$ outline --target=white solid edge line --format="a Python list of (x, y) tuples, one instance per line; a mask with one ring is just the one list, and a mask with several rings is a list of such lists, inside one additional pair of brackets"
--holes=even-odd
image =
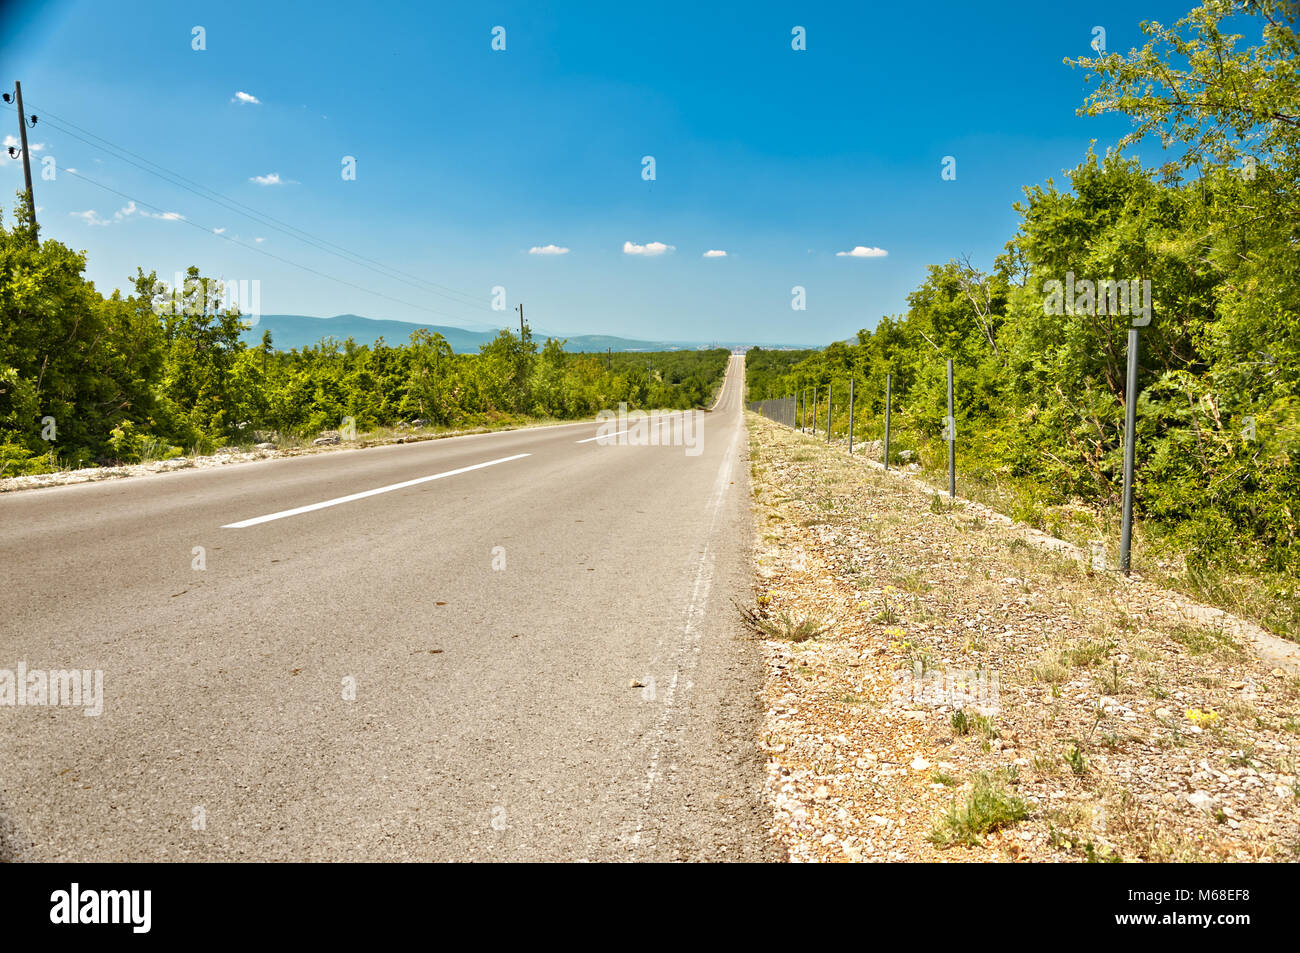
[(235, 529), (244, 528), (275, 520), (309, 512), (448, 477), (527, 457), (530, 453), (522, 453), (448, 471), (369, 490), (320, 502), (224, 525), (220, 528)]

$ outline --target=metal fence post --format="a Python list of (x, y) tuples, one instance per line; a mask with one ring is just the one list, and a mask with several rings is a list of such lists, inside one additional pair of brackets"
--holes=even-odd
[(1127, 360), (1127, 381), (1123, 477), (1124, 481), (1120, 557), (1120, 568), (1127, 576), (1130, 572), (1130, 555), (1132, 528), (1136, 414), (1138, 361), (1139, 351), (1139, 334), (1137, 326), (1130, 326), (1128, 337)]
[(832, 395), (833, 383), (828, 383), (827, 395), (828, 399), (828, 410), (826, 436), (827, 443), (829, 444), (831, 440), (831, 434), (832, 424), (831, 420), (832, 410)]
[(892, 395), (892, 375), (887, 373), (886, 384), (886, 397), (884, 443), (883, 448), (884, 466), (885, 470), (889, 470), (890, 458), (889, 452), (890, 444), (891, 403)]
[(813, 388), (813, 401), (812, 424), (812, 432), (815, 436), (816, 430), (816, 425), (817, 421), (816, 417), (818, 405), (818, 389), (815, 385)]
[(950, 499), (955, 499), (955, 455), (956, 429), (953, 405), (953, 359), (947, 359), (947, 383), (948, 417), (947, 423), (948, 437), (948, 454), (949, 488)]
[(848, 454), (853, 455), (854, 419), (855, 379), (850, 377), (849, 413)]

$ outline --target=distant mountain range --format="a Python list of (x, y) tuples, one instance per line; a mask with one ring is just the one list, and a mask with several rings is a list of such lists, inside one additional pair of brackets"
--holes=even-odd
[[(491, 341), (499, 332), (495, 330), (475, 330), (459, 327), (433, 325), (383, 319), (373, 319), (348, 313), (326, 318), (301, 315), (272, 314), (261, 316), (257, 324), (243, 332), (242, 339), (251, 346), (259, 344), (265, 331), (271, 331), (273, 346), (279, 350), (300, 349), (314, 345), (331, 336), (342, 342), (350, 337), (358, 344), (373, 345), (381, 336), (388, 345), (407, 344), (413, 331), (422, 329), (441, 334), (456, 353), (476, 353), (482, 345)], [(547, 336), (566, 339), (566, 351), (577, 352), (686, 350), (715, 346), (732, 348), (746, 342), (652, 341), (605, 335), (559, 335), (533, 329), (534, 336), (542, 341)]]

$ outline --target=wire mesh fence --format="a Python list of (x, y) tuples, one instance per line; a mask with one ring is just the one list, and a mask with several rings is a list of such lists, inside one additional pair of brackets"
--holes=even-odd
[[(914, 437), (899, 440), (893, 424), (898, 407), (891, 374), (886, 374), (882, 385), (859, 388), (856, 376), (805, 386), (791, 396), (750, 402), (749, 409), (792, 429), (824, 439), (827, 444), (843, 442), (850, 455), (863, 456), (881, 463), (886, 471), (898, 465), (917, 471), (921, 470), (918, 445)], [(1136, 426), (1138, 337), (1136, 324), (1130, 331), (1128, 350), (1128, 389), (1126, 397), (1124, 499), (1121, 527), (1119, 569), (1128, 575), (1130, 567)], [(946, 445), (947, 498), (955, 501), (958, 496), (958, 406), (953, 359), (945, 359), (944, 379), (947, 414), (941, 420), (940, 440)], [(1106, 568), (1104, 555), (1093, 557), (1093, 569)], [(904, 416), (904, 422), (917, 423), (916, 416)], [(1093, 539), (1094, 547), (1105, 542)], [(899, 441), (912, 446), (898, 447)]]
[(748, 409), (780, 424), (792, 427), (796, 427), (796, 397), (791, 397), (761, 400), (749, 403)]
[[(856, 378), (807, 387), (788, 397), (749, 402), (749, 409), (792, 429), (815, 435), (829, 443), (845, 443), (850, 454), (860, 454), (882, 462), (886, 470), (897, 464), (908, 465), (916, 456), (916, 450), (893, 446), (891, 420), (894, 409), (892, 375), (886, 375), (880, 395), (859, 394)], [(956, 497), (956, 427), (950, 402), (947, 417), (943, 418), (943, 439), (948, 445), (948, 492), (951, 497)], [(951, 402), (951, 365), (949, 366), (949, 398)]]

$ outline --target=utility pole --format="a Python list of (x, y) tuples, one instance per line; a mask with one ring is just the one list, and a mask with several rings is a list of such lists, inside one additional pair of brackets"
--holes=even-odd
[[(24, 110), (20, 83), (15, 81), (15, 95), (20, 128), (20, 140), (27, 197), (30, 208), (33, 239), (37, 234), (34, 195), (30, 162), (30, 153), (27, 136), (27, 122)], [(9, 151), (10, 157), (16, 157), (14, 148), (10, 147)], [(10, 102), (10, 96), (6, 93), (3, 97), (5, 102)], [(32, 126), (36, 124), (36, 117), (32, 116)]]
[(521, 344), (525, 342), (526, 327), (524, 319), (524, 311), (522, 301), (517, 307), (517, 311), (519, 312), (520, 320), (520, 334)]

